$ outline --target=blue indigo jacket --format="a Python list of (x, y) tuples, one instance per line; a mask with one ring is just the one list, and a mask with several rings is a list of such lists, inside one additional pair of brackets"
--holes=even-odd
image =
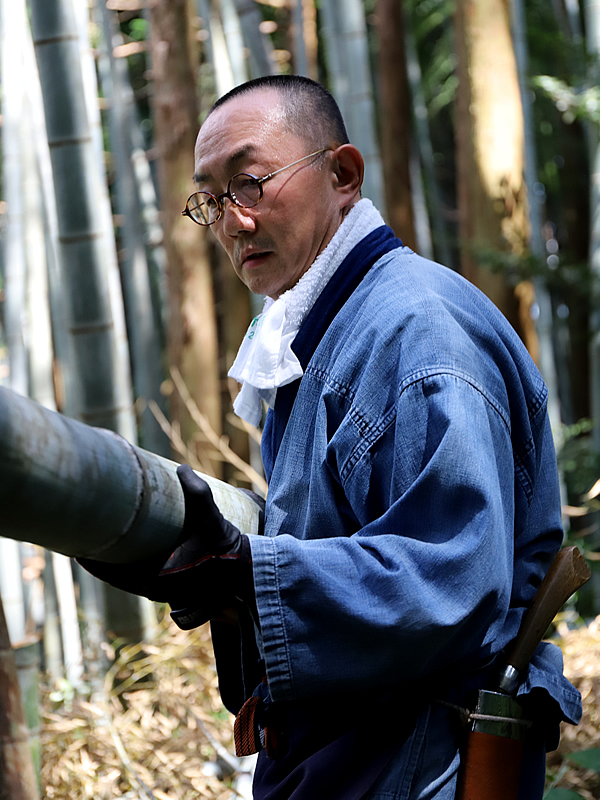
[[(274, 413), (270, 411), (263, 440), (263, 458), (269, 481), (264, 537), (252, 537), (252, 559), (260, 628), (259, 647), (265, 663), (271, 700), (292, 702), (397, 686), (408, 697), (426, 681), (429, 693), (460, 698), (467, 686), (484, 686), (495, 660), (516, 634), (522, 616), (562, 540), (559, 488), (552, 436), (546, 409), (547, 389), (530, 356), (505, 318), (477, 288), (450, 270), (422, 258), (396, 241), (395, 249), (388, 250), (363, 275), (356, 252), (339, 269), (300, 329), (295, 346), (306, 372), (290, 394), (280, 389)], [(580, 720), (580, 696), (562, 675), (562, 657), (556, 646), (541, 645), (518, 691), (541, 696), (548, 716), (547, 744), (554, 747), (558, 719)], [(456, 741), (442, 733), (447, 722), (431, 723), (440, 710), (429, 707), (415, 726), (413, 739), (386, 768), (395, 789), (383, 788), (381, 797), (409, 797), (407, 786), (416, 785), (416, 739), (424, 759), (428, 724), (435, 759), (449, 775), (456, 771)], [(317, 342), (303, 351), (303, 338), (310, 340), (332, 296), (352, 280), (351, 292)]]

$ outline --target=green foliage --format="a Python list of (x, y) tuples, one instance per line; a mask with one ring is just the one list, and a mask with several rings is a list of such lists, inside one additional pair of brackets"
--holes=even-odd
[[(141, 122), (141, 127), (145, 134), (147, 145), (151, 146), (153, 125), (150, 104), (148, 61), (148, 51), (142, 47), (138, 51), (127, 55), (127, 63), (131, 84), (136, 100)], [(148, 41), (150, 33), (148, 20), (141, 16), (143, 11), (119, 12), (120, 29), (125, 44), (137, 43), (141, 44)]]
[(430, 120), (437, 116), (439, 112), (451, 105), (454, 99), (458, 82), (456, 74), (456, 65), (457, 61), (455, 52), (452, 20), (455, 8), (454, 0), (412, 0), (408, 5), (413, 25), (415, 42), (419, 53), (422, 72), (422, 85)]
[(567, 758), (571, 761), (578, 765), (596, 772), (600, 774), (600, 748), (594, 748), (581, 751), (573, 752), (568, 754)]
[(501, 251), (486, 247), (474, 247), (471, 252), (479, 267), (494, 273), (503, 273), (510, 284), (515, 285), (521, 281), (528, 280), (545, 273), (545, 264), (528, 252), (521, 255), (506, 251)]
[(539, 75), (533, 79), (533, 84), (543, 90), (555, 103), (557, 108), (563, 115), (563, 120), (568, 123), (578, 119), (588, 120), (600, 125), (600, 87), (596, 85), (588, 87), (574, 87), (569, 85), (564, 81), (550, 75)]
[(579, 498), (590, 490), (600, 475), (600, 455), (592, 449), (591, 436), (593, 425), (591, 419), (582, 419), (575, 424), (563, 427), (563, 445), (558, 455), (558, 463), (563, 473), (569, 497)]
[(527, 35), (529, 49), (531, 74), (537, 74), (549, 72), (566, 80), (576, 81), (582, 79), (585, 73), (585, 56), (582, 42), (565, 28), (564, 20), (557, 16), (558, 4), (550, 3), (545, 0), (529, 0), (525, 3)]
[(556, 776), (547, 783), (548, 788), (544, 796), (544, 800), (580, 800), (583, 796), (576, 791), (556, 786), (565, 776), (569, 770), (569, 761), (572, 766), (578, 767), (595, 772), (600, 776), (600, 749), (596, 748), (591, 748), (585, 750), (577, 751), (566, 754), (563, 762)]
[(149, 34), (149, 22), (144, 18), (136, 17), (130, 20), (128, 34), (131, 39), (135, 41), (147, 41)]
[[(566, 755), (566, 759), (573, 764), (582, 768), (593, 771), (600, 774), (600, 749), (595, 748), (572, 752)], [(583, 796), (577, 792), (570, 789), (560, 787), (556, 787), (555, 783), (559, 782), (566, 772), (566, 762), (562, 767), (558, 775), (550, 785), (550, 789), (544, 796), (544, 800), (580, 800)]]

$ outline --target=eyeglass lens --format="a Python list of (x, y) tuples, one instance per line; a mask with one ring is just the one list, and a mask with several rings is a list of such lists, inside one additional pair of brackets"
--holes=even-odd
[(259, 181), (252, 175), (241, 173), (234, 176), (230, 181), (228, 187), (228, 192), (236, 204), (243, 207), (251, 207), (257, 204), (260, 200), (262, 196), (261, 187)]
[[(228, 191), (222, 197), (229, 196), (236, 205), (247, 208), (253, 207), (261, 200), (262, 194), (260, 183), (255, 177), (248, 174), (241, 173), (232, 177), (228, 185)], [(187, 210), (192, 218), (202, 225), (209, 225), (215, 222), (221, 216), (223, 200), (207, 192), (197, 192), (188, 199)]]

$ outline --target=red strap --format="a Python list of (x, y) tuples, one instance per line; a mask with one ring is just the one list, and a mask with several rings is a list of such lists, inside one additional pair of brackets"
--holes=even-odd
[(234, 724), (234, 736), (236, 755), (240, 757), (251, 755), (260, 751), (262, 746), (259, 738), (258, 729), (255, 718), (258, 706), (263, 703), (259, 697), (251, 696), (244, 704), (237, 715)]

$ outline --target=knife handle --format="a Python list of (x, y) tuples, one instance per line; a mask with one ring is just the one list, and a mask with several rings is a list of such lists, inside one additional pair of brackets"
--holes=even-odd
[(549, 626), (568, 598), (588, 580), (591, 574), (589, 567), (577, 547), (573, 546), (562, 549), (558, 552), (537, 591), (532, 602), (523, 619), (517, 636), (508, 649), (506, 663), (518, 671), (522, 670), (529, 662), (538, 645), (542, 640)]

